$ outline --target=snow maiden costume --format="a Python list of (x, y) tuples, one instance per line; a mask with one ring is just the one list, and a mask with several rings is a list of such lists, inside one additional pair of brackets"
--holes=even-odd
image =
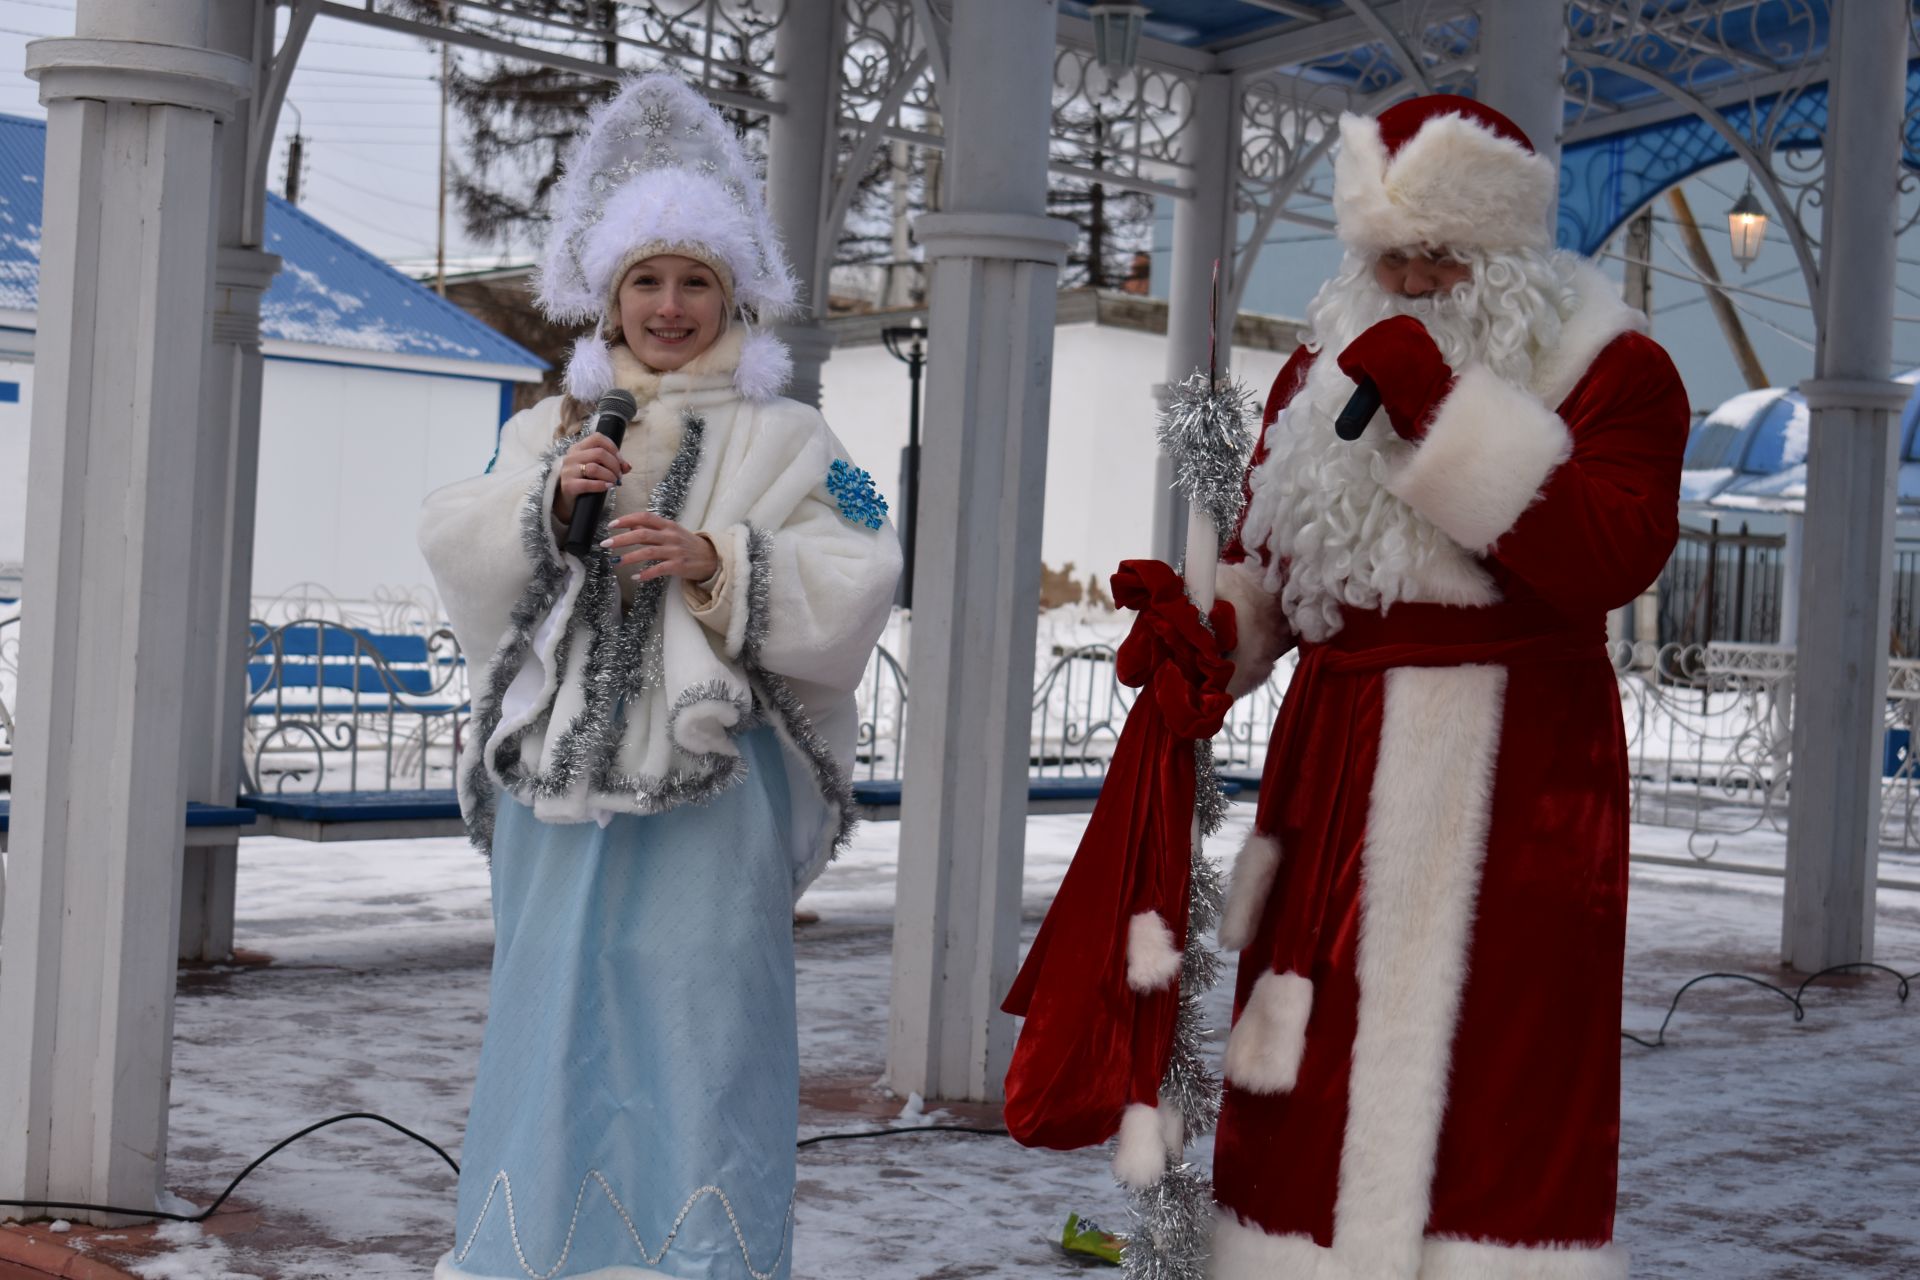
[[(1619, 1280), (1627, 1261), (1611, 1242), (1618, 1146), (1619, 1040), (1628, 828), (1624, 738), (1604, 619), (1655, 579), (1675, 542), (1678, 475), (1688, 424), (1687, 398), (1671, 363), (1597, 270), (1548, 248), (1546, 215), (1556, 174), (1506, 118), (1467, 99), (1432, 97), (1342, 121), (1334, 200), (1348, 265), (1314, 302), (1311, 339), (1277, 376), (1248, 475), (1248, 509), (1220, 577), (1239, 624), (1235, 691), (1258, 686), (1287, 647), (1301, 653), (1269, 751), (1253, 833), (1235, 865), (1219, 936), (1240, 958), (1213, 1181), (1220, 1210), (1211, 1267), (1219, 1280)], [(1373, 282), (1376, 254), (1421, 245), (1468, 262), (1474, 275), (1448, 298), (1403, 300)], [(1386, 409), (1354, 444), (1336, 439), (1332, 421), (1363, 376), (1377, 382)]]
[[(472, 839), (491, 855), (496, 938), (489, 1018), (464, 1146), (455, 1237), (436, 1277), (782, 1280), (790, 1275), (798, 1078), (791, 906), (851, 827), (847, 772), (856, 727), (852, 694), (889, 612), (901, 555), (879, 499), (851, 483), (845, 452), (814, 409), (776, 397), (788, 363), (776, 339), (751, 327), (792, 307), (794, 286), (738, 139), (702, 98), (669, 76), (632, 81), (593, 117), (567, 164), (540, 283), (540, 303), (555, 319), (596, 321), (568, 364), (567, 392), (588, 404), (621, 385), (642, 405), (620, 448), (633, 469), (609, 496), (604, 518), (645, 507), (711, 538), (722, 566), (707, 582), (630, 581), (597, 546), (584, 561), (559, 550), (552, 513), (566, 400), (556, 396), (510, 419), (489, 472), (430, 495), (419, 536), (456, 634), (479, 671), (457, 780)], [(708, 264), (740, 310), (718, 339), (679, 370), (662, 374), (640, 365), (617, 334), (616, 289), (633, 262), (668, 252)]]

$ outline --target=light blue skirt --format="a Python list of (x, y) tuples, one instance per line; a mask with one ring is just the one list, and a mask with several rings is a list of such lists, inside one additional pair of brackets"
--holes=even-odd
[(500, 799), (491, 874), (496, 938), (489, 1013), (463, 1152), (454, 1246), (435, 1269), (439, 1279), (786, 1280), (790, 1273), (798, 1081), (791, 871), (778, 821), (788, 813), (787, 782), (776, 737), (763, 727), (740, 740), (750, 775), (707, 804), (647, 817), (617, 816), (608, 824), (546, 825), (509, 797)]

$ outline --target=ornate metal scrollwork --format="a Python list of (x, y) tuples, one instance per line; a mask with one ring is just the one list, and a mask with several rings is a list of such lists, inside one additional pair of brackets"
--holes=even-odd
[(1575, 108), (1569, 131), (1626, 109), (1607, 95), (1630, 83), (1648, 87), (1692, 113), (1702, 126), (1697, 137), (1676, 130), (1663, 145), (1700, 147), (1703, 157), (1721, 154), (1715, 140), (1743, 161), (1768, 200), (1798, 258), (1811, 296), (1820, 297), (1816, 226), (1824, 173), (1825, 86), (1819, 86), (1830, 18), (1827, 0), (1698, 0), (1677, 6), (1647, 6), (1635, 0), (1568, 0), (1567, 93)]

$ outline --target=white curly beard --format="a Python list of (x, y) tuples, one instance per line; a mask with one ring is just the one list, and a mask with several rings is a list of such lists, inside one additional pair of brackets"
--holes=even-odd
[(1535, 354), (1552, 346), (1575, 303), (1570, 264), (1559, 256), (1523, 252), (1461, 255), (1473, 268), (1473, 278), (1446, 295), (1411, 300), (1386, 293), (1374, 280), (1372, 258), (1351, 254), (1309, 307), (1310, 347), (1318, 353), (1303, 386), (1265, 435), (1269, 455), (1250, 477), (1251, 492), (1242, 538), (1250, 552), (1264, 545), (1271, 555), (1264, 585), (1279, 593), (1282, 608), (1295, 633), (1310, 642), (1321, 642), (1340, 630), (1342, 606), (1384, 611), (1400, 600), (1481, 606), (1499, 598), (1493, 580), (1475, 558), (1384, 488), (1389, 472), (1413, 450), (1380, 418), (1354, 443), (1336, 437), (1333, 422), (1354, 392), (1354, 384), (1338, 367), (1334, 357), (1369, 326), (1399, 313), (1420, 318), (1454, 371), (1482, 362), (1508, 381), (1527, 386)]

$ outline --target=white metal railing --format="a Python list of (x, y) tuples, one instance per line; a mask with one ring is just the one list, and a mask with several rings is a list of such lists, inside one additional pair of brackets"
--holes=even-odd
[[(335, 790), (449, 787), (467, 712), (469, 670), (431, 600), (400, 594), (373, 601), (342, 601), (310, 589), (255, 604), (245, 773), (255, 790)], [(1791, 773), (1794, 654), (1777, 646), (1728, 643), (1661, 647), (1620, 643), (1611, 649), (1627, 742), (1632, 820), (1684, 832), (1686, 851), (1703, 862), (1743, 837), (1784, 833)], [(1129, 619), (1061, 613), (1044, 619), (1033, 697), (1029, 761), (1036, 777), (1103, 776), (1135, 694), (1115, 679), (1115, 654)], [(1893, 659), (1886, 698), (1881, 832), (1883, 849), (1920, 852), (1920, 660)], [(858, 714), (856, 781), (902, 779), (909, 694), (905, 627), (897, 620), (870, 660), (855, 697)], [(1289, 654), (1265, 686), (1237, 702), (1213, 743), (1222, 772), (1242, 778), (1258, 775), (1295, 663)], [(19, 608), (0, 605), (0, 767), (10, 749), (17, 698)]]

